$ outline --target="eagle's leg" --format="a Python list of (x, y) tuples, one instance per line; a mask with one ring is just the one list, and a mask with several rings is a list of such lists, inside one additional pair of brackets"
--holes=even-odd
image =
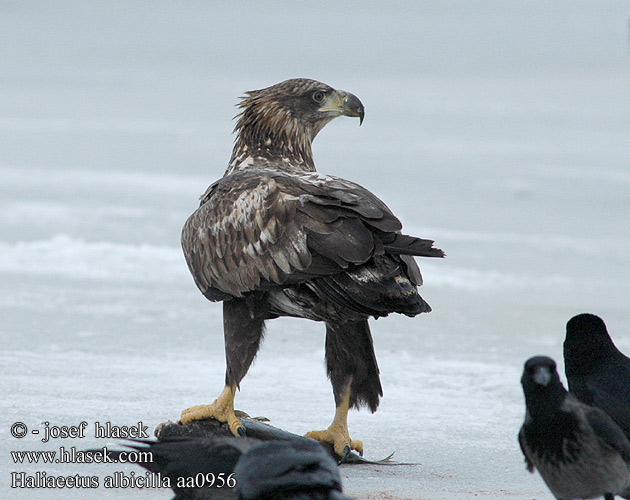
[(214, 418), (221, 422), (227, 422), (231, 432), (236, 436), (240, 435), (244, 435), (245, 431), (235, 414), (234, 407), (234, 398), (236, 390), (236, 385), (226, 385), (217, 399), (211, 405), (202, 405), (194, 406), (183, 411), (181, 415), (181, 423), (185, 425), (193, 421), (208, 418)]
[(351, 378), (347, 384), (342, 400), (337, 405), (334, 418), (329, 427), (325, 430), (308, 432), (305, 436), (319, 441), (327, 442), (333, 444), (335, 453), (340, 457), (345, 457), (350, 450), (355, 450), (362, 454), (363, 452), (363, 443), (359, 440), (352, 440), (349, 435), (347, 420), (348, 411), (350, 407)]
[(225, 339), (226, 369), (225, 386), (221, 394), (212, 404), (192, 407), (182, 412), (181, 421), (184, 425), (193, 421), (211, 417), (221, 422), (227, 422), (233, 435), (237, 436), (245, 434), (245, 429), (235, 415), (234, 406), (234, 398), (240, 382), (247, 372), (259, 348), (264, 329), (264, 320), (269, 317), (266, 313), (266, 305), (265, 296), (261, 294), (251, 294), (242, 298), (234, 298), (223, 303), (224, 335)]
[(339, 324), (327, 322), (326, 351), (327, 372), (332, 384), (336, 407), (336, 411), (333, 421), (327, 430), (309, 432), (305, 436), (332, 443), (338, 456), (343, 457), (351, 449), (363, 453), (362, 441), (350, 439), (347, 422), (348, 408), (366, 405), (373, 412), (377, 409), (382, 390), (379, 377), (379, 371), (374, 352), (372, 339), (367, 320)]

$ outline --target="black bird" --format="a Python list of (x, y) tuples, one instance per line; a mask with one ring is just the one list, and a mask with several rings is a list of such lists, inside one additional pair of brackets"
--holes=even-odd
[(324, 452), (319, 443), (309, 439), (291, 442), (275, 441), (259, 444), (241, 457), (235, 467), (236, 492), (239, 500), (273, 499), (278, 500), (344, 500), (349, 498), (342, 494), (341, 480), (336, 461), (331, 456)]
[[(169, 479), (171, 487), (175, 494), (174, 500), (262, 500), (266, 499), (289, 500), (349, 500), (342, 492), (341, 480), (336, 461), (314, 440), (303, 438), (298, 440), (261, 442), (256, 439), (180, 437), (160, 441), (136, 440), (127, 447), (150, 453), (136, 463), (148, 470)], [(124, 451), (110, 450), (108, 457), (116, 461)]]
[(580, 314), (568, 321), (566, 328), (566, 336), (564, 344), (564, 353), (565, 371), (570, 392), (585, 403), (600, 408), (608, 414), (630, 439), (630, 359), (617, 349), (608, 333), (605, 323), (600, 317), (592, 314)]
[(518, 437), (528, 470), (532, 472), (537, 469), (551, 492), (558, 500), (587, 499), (604, 496), (606, 500), (612, 500), (616, 494), (630, 499), (630, 443), (622, 431), (607, 414), (598, 408), (584, 404), (566, 390), (560, 381), (554, 360), (545, 356), (536, 356), (526, 361), (521, 381), (525, 397), (526, 411), (524, 423), (520, 430)]
[[(241, 456), (260, 442), (257, 440), (220, 437), (204, 438), (192, 437), (172, 437), (161, 441), (141, 440), (131, 440), (136, 444), (127, 444), (128, 447), (141, 452), (148, 452), (144, 455), (138, 454), (139, 459), (135, 463), (156, 474), (160, 474), (163, 479), (167, 478), (175, 495), (172, 500), (232, 500), (236, 498), (231, 478), (230, 481), (231, 488), (226, 484), (221, 484), (217, 481), (208, 488), (213, 474), (215, 479), (220, 475), (226, 483)], [(116, 461), (128, 451), (116, 450), (108, 450), (108, 457)]]
[(349, 408), (367, 406), (373, 413), (378, 407), (382, 389), (368, 319), (399, 313), (412, 317), (432, 309), (417, 292), (423, 278), (413, 256), (443, 257), (445, 252), (433, 246), (433, 241), (402, 234), (402, 223), (378, 197), (358, 184), (316, 171), (311, 145), (314, 138), (330, 120), (340, 116), (364, 118), (364, 108), (360, 100), (352, 94), (309, 79), (291, 79), (261, 90), (248, 92), (242, 100), (235, 130), (237, 134), (232, 156), (224, 176), (209, 187), (201, 198), (201, 206), (187, 219), (182, 232), (182, 245), (187, 264), (198, 288), (209, 301), (223, 301), (223, 322), (226, 362), (225, 387), (213, 404), (190, 407), (181, 413), (182, 424), (212, 417), (228, 424), (234, 436), (246, 433), (234, 410), (234, 396), (259, 349), (266, 321), (282, 316), (298, 317), (326, 323), (325, 355), (328, 375), (332, 384), (336, 408), (334, 419), (326, 430), (307, 433), (309, 437), (333, 444), (336, 453), (343, 457), (352, 449), (362, 452), (362, 441), (350, 438), (347, 422)]

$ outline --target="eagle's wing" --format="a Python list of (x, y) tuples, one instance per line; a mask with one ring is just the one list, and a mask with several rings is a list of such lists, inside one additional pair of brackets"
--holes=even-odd
[(382, 201), (361, 186), (341, 179), (316, 173), (287, 174), (277, 170), (260, 170), (235, 173), (223, 178), (208, 188), (197, 211), (187, 221), (182, 232), (182, 244), (187, 263), (197, 285), (208, 299), (222, 300), (273, 285), (288, 285), (314, 278), (338, 273), (350, 266), (365, 263), (373, 256), (388, 251), (399, 254), (441, 256), (442, 252), (432, 247), (432, 241), (400, 235), (401, 224)]

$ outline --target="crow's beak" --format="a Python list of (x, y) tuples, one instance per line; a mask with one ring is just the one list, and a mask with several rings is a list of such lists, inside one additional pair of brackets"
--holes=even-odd
[(543, 386), (547, 386), (552, 378), (550, 370), (547, 366), (540, 366), (535, 369), (533, 376), (533, 379), (535, 383)]

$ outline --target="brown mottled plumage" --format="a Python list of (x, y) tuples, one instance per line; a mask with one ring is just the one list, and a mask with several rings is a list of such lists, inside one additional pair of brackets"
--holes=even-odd
[(211, 185), (201, 199), (201, 206), (186, 222), (182, 235), (184, 254), (197, 286), (209, 300), (224, 301), (224, 323), (227, 365), (225, 390), (213, 405), (191, 408), (182, 414), (183, 423), (210, 416), (227, 421), (235, 434), (243, 428), (233, 414), (234, 392), (245, 375), (259, 347), (265, 321), (279, 316), (292, 316), (327, 322), (326, 360), (337, 406), (336, 418), (325, 436), (314, 437), (333, 441), (340, 454), (351, 447), (360, 449), (360, 442), (350, 440), (345, 421), (348, 407), (365, 404), (375, 412), (382, 390), (367, 319), (395, 312), (413, 316), (431, 309), (416, 291), (423, 279), (412, 256), (443, 257), (443, 252), (431, 246), (434, 242), (401, 234), (401, 223), (381, 200), (356, 183), (315, 172), (311, 144), (318, 132), (332, 119), (342, 115), (363, 118), (363, 104), (353, 95), (312, 80), (294, 79), (248, 94), (242, 100), (235, 130), (237, 137), (230, 163), (223, 178)]

